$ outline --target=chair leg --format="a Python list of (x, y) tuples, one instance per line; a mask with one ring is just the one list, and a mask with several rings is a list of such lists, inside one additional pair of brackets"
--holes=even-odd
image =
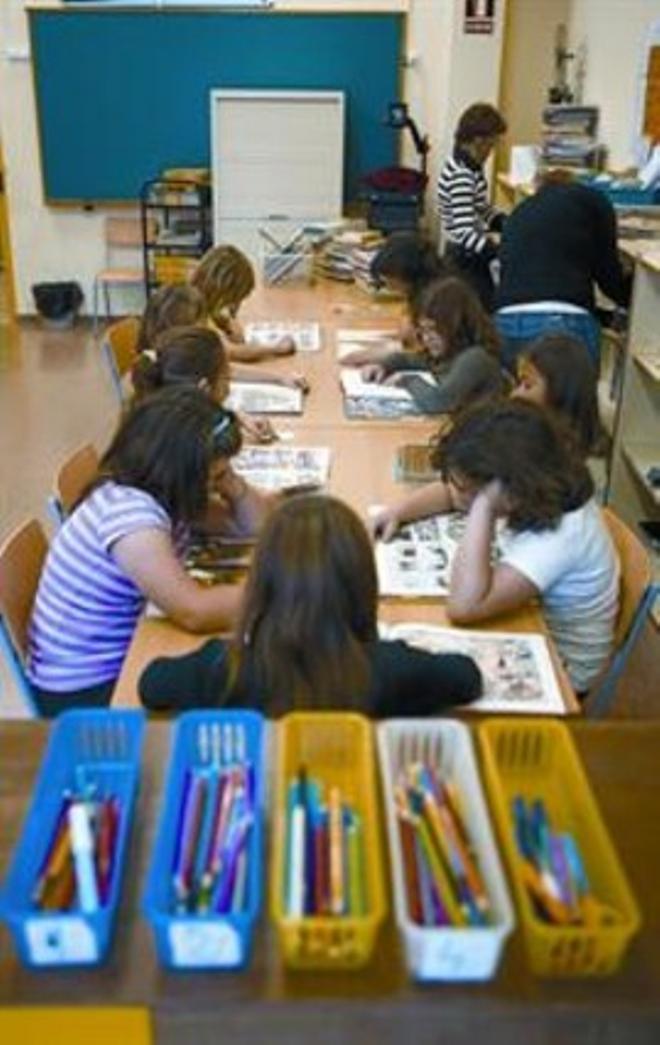
[(98, 336), (98, 326), (99, 286), (99, 282), (98, 277), (95, 277), (93, 284), (93, 336), (96, 340)]
[(106, 324), (109, 323), (111, 316), (110, 287), (110, 284), (105, 280), (103, 284), (104, 296), (105, 318)]
[(616, 688), (633, 649), (643, 628), (659, 589), (658, 585), (649, 585), (641, 599), (627, 635), (619, 650), (615, 654), (605, 676), (600, 684), (590, 696), (586, 705), (587, 717), (592, 718), (601, 718), (608, 714), (611, 709), (616, 692)]

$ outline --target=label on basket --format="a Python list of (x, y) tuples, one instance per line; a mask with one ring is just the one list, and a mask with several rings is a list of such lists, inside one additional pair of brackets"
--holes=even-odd
[(455, 940), (443, 933), (443, 937), (425, 941), (418, 970), (419, 979), (438, 979), (447, 980), (470, 979), (474, 977), (475, 970), (470, 967), (470, 955), (466, 951), (465, 940)]
[(242, 942), (239, 933), (230, 925), (225, 922), (203, 922), (191, 920), (170, 925), (169, 936), (173, 963), (180, 968), (209, 967), (227, 968), (238, 965), (242, 958)]
[(69, 916), (65, 917), (40, 918), (28, 919), (25, 924), (26, 939), (31, 961), (36, 965), (90, 964), (98, 961), (98, 949), (95, 935), (83, 919)]

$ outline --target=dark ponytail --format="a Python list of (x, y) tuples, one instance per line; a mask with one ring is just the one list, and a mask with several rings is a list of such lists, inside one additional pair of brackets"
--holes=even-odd
[(164, 386), (162, 361), (153, 349), (149, 349), (142, 352), (138, 357), (131, 371), (131, 377), (135, 398), (141, 398), (157, 391)]

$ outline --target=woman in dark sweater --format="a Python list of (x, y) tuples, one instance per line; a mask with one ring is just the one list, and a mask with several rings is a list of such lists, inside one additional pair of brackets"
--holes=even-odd
[(595, 315), (594, 284), (617, 305), (627, 307), (631, 292), (631, 276), (624, 272), (618, 255), (615, 211), (607, 197), (599, 191), (578, 183), (567, 181), (564, 173), (550, 172), (537, 193), (520, 204), (510, 216), (503, 230), (500, 253), (501, 279), (497, 300), (496, 324), (503, 340), (503, 361), (514, 371), (516, 357), (528, 344), (543, 333), (567, 333), (579, 338), (586, 344), (595, 367), (600, 365), (600, 329)]
[[(451, 277), (436, 281), (420, 297), (417, 322), (417, 336), (422, 351), (392, 352), (379, 363), (364, 367), (362, 373), (364, 379), (396, 385), (407, 389), (423, 413), (431, 415), (454, 413), (475, 400), (496, 396), (503, 391), (504, 381), (499, 361), (499, 346), (497, 333), (490, 318), (484, 311), (475, 292), (461, 278)], [(413, 371), (427, 371), (433, 380), (429, 381)]]
[(273, 717), (294, 709), (353, 709), (378, 717), (427, 715), (474, 700), (481, 694), (481, 675), (472, 659), (458, 654), (434, 654), (410, 647), (403, 642), (379, 640), (377, 628), (377, 580), (371, 542), (361, 521), (346, 504), (330, 497), (301, 496), (284, 503), (272, 514), (257, 545), (236, 635), (232, 641), (212, 639), (190, 656), (156, 659), (143, 673), (139, 686), (141, 701), (150, 710), (181, 710), (197, 707), (254, 707)]

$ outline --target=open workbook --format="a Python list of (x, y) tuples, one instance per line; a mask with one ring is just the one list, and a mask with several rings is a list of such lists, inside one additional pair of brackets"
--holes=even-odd
[(461, 653), (471, 656), (479, 666), (483, 677), (483, 696), (466, 709), (478, 712), (492, 712), (542, 714), (566, 714), (566, 707), (561, 694), (545, 637), (539, 634), (478, 631), (439, 627), (420, 623), (406, 623), (394, 625), (380, 625), (379, 630), (382, 638), (403, 640), (414, 646), (435, 653)]
[[(346, 416), (350, 418), (384, 418), (388, 419), (409, 416), (421, 416), (422, 412), (411, 395), (406, 389), (386, 384), (365, 381), (362, 377), (359, 368), (343, 367), (340, 371), (340, 381), (344, 398), (344, 408)], [(433, 376), (423, 371), (408, 371), (408, 375), (414, 374), (433, 384)]]
[(292, 487), (323, 486), (327, 483), (329, 477), (331, 453), (330, 448), (320, 447), (275, 446), (246, 446), (233, 461), (234, 470), (251, 484), (270, 490), (278, 490)]
[(249, 323), (245, 328), (245, 337), (248, 342), (267, 348), (271, 348), (286, 337), (291, 337), (294, 341), (299, 352), (313, 352), (321, 350), (321, 331), (320, 324), (316, 322), (299, 322), (284, 320), (286, 321), (265, 321)]
[[(415, 598), (447, 596), (451, 565), (458, 545), (465, 531), (466, 516), (459, 513), (447, 513), (404, 525), (389, 542), (378, 541), (375, 550), (380, 592), (381, 596), (394, 596)], [(493, 561), (497, 560), (501, 554), (499, 542), (501, 538), (497, 537), (492, 550)], [(380, 509), (375, 506), (369, 510), (370, 515), (376, 515)]]
[(251, 414), (303, 414), (303, 392), (299, 389), (273, 383), (232, 381), (230, 385), (230, 392), (225, 405), (230, 409)]

